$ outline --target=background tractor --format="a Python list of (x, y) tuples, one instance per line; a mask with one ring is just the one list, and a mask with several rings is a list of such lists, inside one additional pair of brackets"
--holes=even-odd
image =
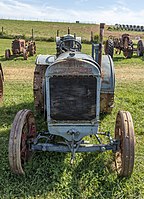
[(134, 52), (138, 53), (137, 54), (137, 56), (143, 56), (144, 52), (144, 44), (143, 40), (140, 39), (137, 44), (137, 46), (138, 47), (134, 48), (134, 44), (132, 40), (130, 38), (129, 34), (124, 34), (119, 38), (118, 38), (110, 36), (109, 35), (108, 40), (106, 40), (104, 48), (105, 54), (110, 55), (113, 59), (114, 49), (115, 49), (116, 54), (121, 54), (121, 51), (123, 51), (123, 55), (127, 58), (131, 58)]
[(3, 87), (4, 77), (2, 67), (0, 62), (0, 103), (2, 101), (3, 95)]
[[(12, 41), (12, 55), (16, 56), (17, 55), (21, 55), (22, 53), (24, 60), (27, 60), (28, 56), (33, 56), (36, 52), (36, 45), (34, 41), (29, 41), (27, 42), (23, 39), (16, 39)], [(5, 58), (8, 59), (11, 57), (11, 53), (10, 49), (6, 49), (5, 52)]]
[[(85, 54), (81, 52), (82, 47), (80, 38), (75, 35), (71, 35), (69, 30), (67, 35), (63, 37), (57, 37), (56, 40), (57, 55), (39, 55), (36, 60), (36, 66), (34, 74), (34, 103), (37, 114), (42, 113), (47, 123), (47, 130), (43, 132), (36, 132), (35, 118), (31, 110), (24, 109), (19, 111), (16, 115), (11, 129), (9, 141), (9, 162), (12, 171), (17, 174), (24, 174), (24, 165), (34, 151), (49, 151), (71, 153), (71, 165), (73, 162), (77, 152), (102, 152), (111, 150), (115, 155), (116, 168), (119, 176), (129, 176), (132, 174), (134, 163), (134, 131), (132, 118), (129, 112), (125, 111), (119, 111), (116, 118), (115, 131), (115, 138), (111, 137), (110, 132), (99, 132), (99, 128), (100, 112), (109, 112), (112, 110), (114, 99), (114, 91), (115, 83), (113, 61), (109, 55), (102, 55), (102, 48), (104, 29), (104, 24), (100, 24), (100, 44), (92, 44), (92, 56)], [(95, 137), (96, 144), (90, 144), (84, 140), (85, 136)]]
[(129, 34), (123, 34), (122, 37), (118, 38), (112, 38), (111, 35), (108, 39), (107, 41), (106, 39), (105, 46), (105, 54), (110, 54), (111, 56), (112, 57), (113, 57), (114, 49), (115, 47), (116, 51), (116, 55), (118, 52), (120, 55), (121, 51), (123, 51), (123, 55), (127, 58), (131, 58), (133, 54), (133, 43), (129, 36)]

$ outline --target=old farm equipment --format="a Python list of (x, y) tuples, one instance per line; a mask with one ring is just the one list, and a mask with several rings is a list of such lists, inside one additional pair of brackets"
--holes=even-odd
[(139, 56), (143, 56), (144, 54), (144, 41), (143, 40), (139, 40), (137, 44), (137, 55)]
[[(114, 74), (113, 61), (109, 55), (102, 55), (102, 44), (104, 29), (104, 24), (100, 24), (100, 44), (93, 44), (92, 52), (92, 57), (81, 52), (81, 45), (80, 38), (70, 35), (70, 32), (63, 37), (56, 37), (57, 51), (57, 56), (47, 55), (38, 55), (36, 62), (36, 66), (34, 74), (34, 102), (37, 113), (42, 112), (47, 122), (47, 130), (44, 132), (37, 132), (35, 122), (34, 116), (31, 110), (24, 109), (19, 111), (16, 115), (11, 129), (9, 143), (9, 159), (11, 170), (17, 174), (24, 174), (24, 165), (34, 151), (71, 152), (71, 163), (73, 163), (76, 152), (102, 152), (110, 150), (114, 152), (117, 172), (121, 176), (129, 176), (132, 174), (134, 163), (134, 131), (132, 118), (129, 112), (125, 111), (119, 111), (116, 118), (115, 131), (115, 138), (112, 138), (109, 132), (98, 132), (100, 110), (106, 112), (112, 107), (114, 90)], [(88, 144), (83, 138), (86, 136), (94, 136), (97, 144)], [(104, 144), (101, 137), (105, 137), (109, 139)]]
[(111, 57), (112, 58), (113, 58), (114, 50), (114, 42), (112, 37), (110, 35), (109, 38), (105, 41), (104, 50), (104, 51), (106, 55), (110, 55)]
[[(28, 56), (33, 56), (36, 52), (36, 45), (34, 41), (27, 41), (27, 42), (23, 39), (16, 39), (12, 41), (12, 55), (14, 56), (19, 55), (23, 55), (24, 60), (27, 60)], [(5, 58), (8, 59), (11, 57), (11, 53), (10, 49), (6, 49), (5, 52)]]
[(119, 44), (119, 50), (121, 51), (122, 50), (123, 51), (123, 55), (127, 58), (131, 58), (133, 54), (133, 42), (130, 38), (129, 34), (124, 34), (123, 34), (121, 39), (120, 37)]
[(2, 101), (3, 95), (3, 87), (4, 77), (2, 67), (0, 62), (0, 103)]
[[(117, 53), (121, 54), (121, 51), (123, 51), (123, 55), (127, 58), (131, 58), (133, 54), (134, 49), (133, 44), (133, 42), (130, 38), (129, 34), (124, 34), (119, 38), (111, 37), (110, 36), (106, 42), (105, 47), (105, 54), (110, 54), (112, 57), (114, 52), (115, 51), (111, 50), (115, 48), (116, 50), (116, 55)], [(112, 45), (113, 42), (113, 48), (111, 47)]]

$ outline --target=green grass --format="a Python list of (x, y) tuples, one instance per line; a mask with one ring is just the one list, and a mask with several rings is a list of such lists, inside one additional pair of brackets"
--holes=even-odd
[[(114, 58), (116, 78), (115, 107), (110, 115), (106, 115), (100, 122), (100, 131), (111, 131), (112, 135), (114, 135), (114, 128), (116, 115), (118, 110), (127, 110), (131, 112), (135, 128), (136, 142), (135, 166), (131, 178), (126, 179), (126, 178), (121, 179), (117, 177), (114, 167), (113, 155), (112, 152), (96, 154), (98, 153), (89, 153), (77, 154), (75, 163), (72, 167), (70, 164), (70, 154), (56, 153), (46, 153), (42, 152), (34, 154), (33, 158), (26, 166), (26, 172), (25, 176), (17, 176), (11, 173), (8, 161), (8, 144), (10, 128), (16, 113), (21, 109), (27, 108), (33, 110), (33, 95), (32, 88), (34, 64), (36, 57), (31, 57), (25, 62), (22, 57), (15, 58), (9, 61), (5, 61), (4, 56), (4, 50), (10, 47), (11, 43), (11, 40), (4, 40), (0, 39), (0, 61), (2, 64), (5, 76), (4, 91), (4, 100), (0, 107), (0, 190), (0, 199), (19, 199), (23, 198), (32, 199), (87, 199), (125, 199), (140, 199), (144, 198), (144, 136), (144, 100), (143, 96), (144, 90), (144, 81), (143, 77), (144, 71), (143, 67), (144, 63), (142, 59), (135, 56), (131, 59), (125, 59), (122, 54)], [(55, 43), (37, 42), (37, 53), (46, 54), (55, 54)], [(36, 118), (37, 122), (37, 130), (42, 131), (46, 129), (46, 125), (42, 118)], [(83, 45), (83, 52), (90, 54), (91, 52), (91, 45)], [(123, 73), (122, 78), (119, 73)]]
[[(90, 41), (91, 35), (91, 31), (93, 31), (94, 36), (100, 35), (99, 34), (99, 24), (94, 24), (74, 23), (64, 23), (54, 22), (34, 21), (14, 20), (10, 20), (0, 19), (0, 36), (2, 31), (2, 27), (5, 34), (14, 37), (20, 35), (24, 36), (26, 38), (30, 38), (32, 33), (32, 28), (34, 31), (34, 37), (39, 40), (42, 39), (49, 39), (52, 37), (54, 40), (58, 29), (60, 33), (60, 37), (67, 33), (67, 30), (69, 26), (72, 34), (76, 33), (76, 35), (81, 37), (82, 39), (83, 40)], [(105, 41), (108, 37), (108, 36), (112, 35), (116, 37), (120, 37), (122, 34), (126, 32), (127, 31), (116, 31), (118, 30), (113, 31), (109, 31), (108, 29), (109, 25), (105, 24), (105, 32), (104, 37)], [(129, 31), (128, 33), (129, 33), (132, 39), (135, 39), (135, 37), (140, 36), (143, 40), (144, 36), (144, 33), (142, 32)]]
[(61, 36), (65, 34), (67, 34), (68, 27), (70, 27), (71, 31), (71, 35), (72, 34), (76, 33), (77, 35), (82, 37), (82, 39), (88, 39), (89, 41), (90, 37), (91, 31), (94, 31), (94, 34), (98, 33), (98, 25), (92, 24), (85, 24), (67, 23), (48, 22), (36, 21), (30, 21), (12, 20), (2, 20), (1, 18), (0, 22), (1, 26), (0, 29), (2, 30), (1, 28), (3, 27), (3, 31), (7, 34), (5, 35), (23, 35), (27, 37), (31, 37), (32, 31), (33, 28), (34, 32), (34, 37), (37, 38), (48, 38), (52, 37), (55, 38), (56, 36), (57, 31), (58, 29)]

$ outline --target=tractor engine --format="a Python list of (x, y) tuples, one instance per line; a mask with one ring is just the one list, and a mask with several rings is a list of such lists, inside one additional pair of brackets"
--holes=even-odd
[[(83, 137), (88, 134), (93, 134), (97, 132), (98, 126), (99, 116), (100, 112), (111, 112), (113, 106), (114, 100), (114, 93), (115, 81), (114, 76), (113, 61), (109, 55), (105, 55), (99, 54), (99, 46), (93, 44), (93, 56), (88, 55), (80, 52), (81, 48), (81, 43), (76, 36), (71, 36), (68, 29), (68, 35), (61, 37), (57, 38), (57, 56), (47, 55), (38, 55), (36, 62), (36, 66), (34, 76), (34, 91), (35, 111), (44, 113), (48, 126), (48, 131), (52, 134), (56, 135), (60, 135), (67, 140), (71, 141), (73, 139), (79, 141)], [(75, 132), (73, 138), (70, 132)], [(100, 61), (100, 64), (97, 59), (97, 57)]]
[(75, 35), (71, 35), (70, 32), (70, 28), (68, 28), (68, 34), (61, 37), (57, 36), (56, 39), (56, 43), (57, 57), (62, 53), (66, 52), (67, 51), (75, 52), (77, 51), (81, 51), (82, 46), (81, 43), (81, 37), (77, 37), (75, 33), (73, 34)]
[(49, 66), (46, 71), (45, 78), (45, 105), (47, 114), (48, 128), (51, 133), (57, 134), (57, 136), (60, 132), (62, 136), (68, 140), (72, 139), (71, 138), (70, 131), (75, 131), (75, 139), (78, 140), (85, 135), (85, 132), (92, 134), (97, 130), (97, 126), (99, 115), (100, 105), (99, 107), (100, 99), (100, 92), (99, 88), (101, 87), (100, 74), (100, 68), (98, 64), (93, 61), (91, 57), (87, 55), (80, 52), (70, 52), (70, 51), (62, 54), (56, 59), (54, 63)]

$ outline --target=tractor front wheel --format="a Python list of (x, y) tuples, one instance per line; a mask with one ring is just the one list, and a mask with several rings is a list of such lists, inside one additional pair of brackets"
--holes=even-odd
[(24, 49), (23, 52), (23, 56), (24, 60), (27, 60), (28, 58), (28, 54), (26, 49)]
[(24, 174), (24, 164), (28, 161), (32, 154), (32, 153), (30, 150), (30, 145), (33, 141), (36, 135), (36, 129), (35, 120), (33, 114), (30, 110), (24, 109), (25, 110), (20, 110), (16, 115), (14, 119), (10, 133), (9, 144), (9, 163), (12, 171), (16, 174)]
[(133, 123), (132, 118), (130, 113), (126, 111), (119, 111), (117, 115), (115, 127), (115, 139), (119, 141), (120, 142), (119, 149), (115, 154), (115, 159), (116, 169), (119, 176), (123, 177), (127, 177), (131, 176), (132, 172), (133, 172), (134, 162), (135, 144), (135, 140)]
[(6, 49), (5, 52), (5, 59), (8, 60), (10, 58), (11, 54), (10, 49)]

